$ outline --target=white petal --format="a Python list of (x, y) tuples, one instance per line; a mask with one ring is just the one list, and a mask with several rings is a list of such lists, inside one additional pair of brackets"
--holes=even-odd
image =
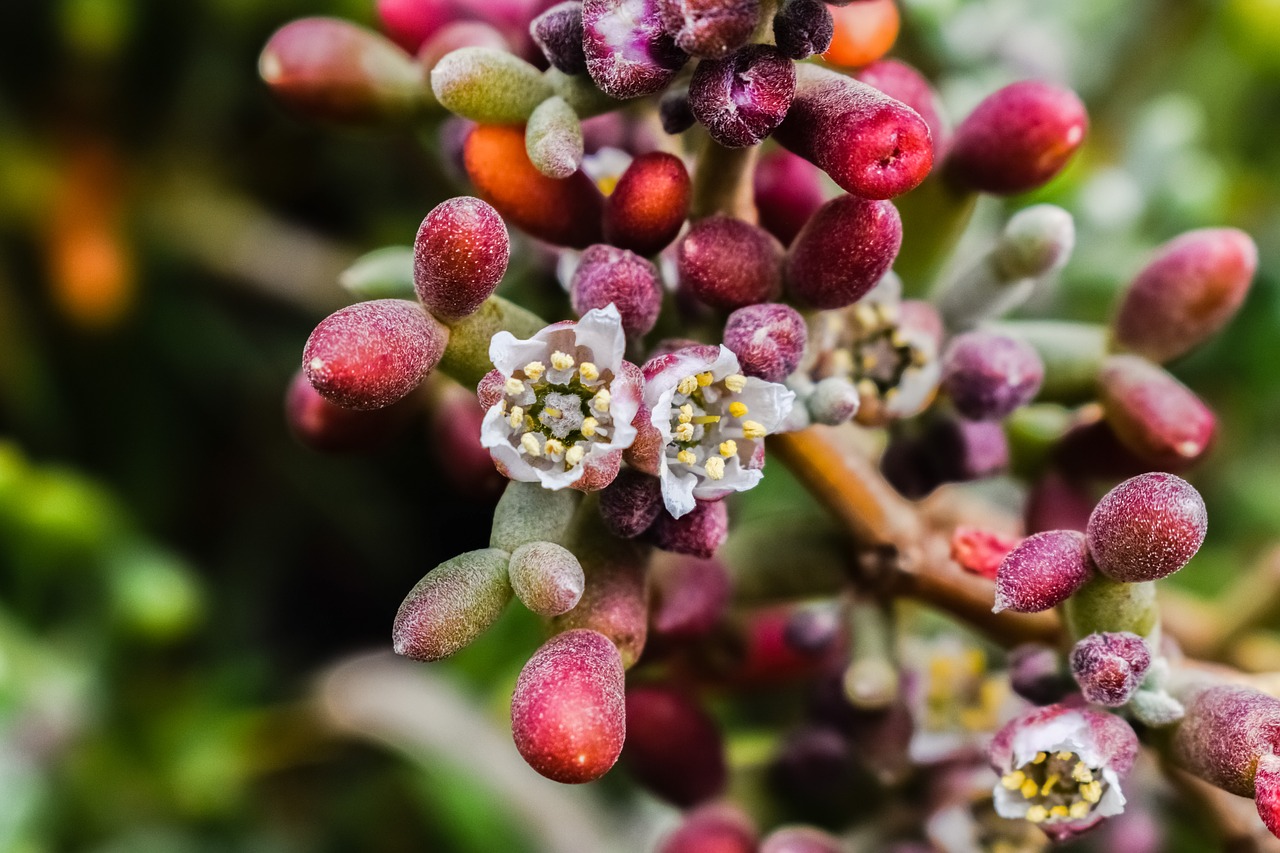
[(619, 310), (611, 303), (603, 308), (590, 310), (583, 315), (574, 328), (577, 346), (589, 350), (596, 366), (602, 370), (608, 369), (616, 373), (620, 368), (625, 350), (626, 342)]
[(1103, 817), (1110, 817), (1123, 813), (1126, 800), (1121, 790), (1117, 774), (1111, 768), (1103, 768), (1102, 773), (1103, 780), (1108, 783), (1106, 791), (1095, 808), (1094, 813)]
[(541, 332), (527, 340), (516, 339), (510, 332), (503, 330), (495, 334), (491, 340), (489, 351), (490, 360), (503, 375), (509, 377), (530, 362), (535, 360), (547, 362), (551, 351), (546, 343), (538, 338)]
[(679, 518), (693, 510), (696, 506), (693, 492), (698, 478), (690, 471), (676, 472), (664, 458), (661, 464), (660, 479), (662, 496), (667, 512), (674, 518)]
[(746, 386), (738, 398), (748, 406), (749, 417), (762, 425), (769, 434), (775, 432), (791, 412), (796, 398), (795, 392), (778, 383), (767, 382), (755, 377), (748, 377)]
[(558, 462), (553, 463), (549, 469), (538, 469), (538, 479), (547, 490), (558, 490), (569, 486), (581, 479), (585, 472), (585, 458), (583, 462), (568, 470), (564, 470), (563, 464)]
[(758, 469), (743, 469), (739, 458), (735, 456), (726, 461), (724, 477), (720, 480), (713, 480), (700, 472), (696, 474), (698, 481), (692, 492), (693, 497), (704, 500), (711, 500), (721, 498), (731, 493), (749, 490), (758, 484), (763, 477), (763, 472)]

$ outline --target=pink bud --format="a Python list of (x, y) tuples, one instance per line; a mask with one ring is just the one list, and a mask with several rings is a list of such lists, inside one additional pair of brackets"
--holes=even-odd
[(448, 53), (466, 47), (482, 47), (511, 52), (511, 45), (503, 34), (489, 24), (478, 21), (464, 20), (448, 24), (439, 30), (418, 49), (415, 59), (426, 74)]
[(555, 543), (541, 541), (523, 544), (512, 553), (508, 572), (513, 591), (529, 610), (544, 616), (557, 616), (574, 608), (582, 597), (585, 585), (584, 571), (572, 552)]
[(761, 13), (759, 0), (659, 0), (658, 5), (665, 28), (674, 38), (676, 46), (692, 56), (709, 59), (722, 58), (748, 42)]
[(695, 222), (677, 245), (677, 263), (680, 285), (687, 288), (701, 301), (713, 307), (731, 309), (776, 299), (781, 292), (781, 269), (783, 249), (773, 237), (758, 227), (728, 216), (713, 216)]
[[(300, 370), (291, 382), (285, 400), (286, 419), (292, 433), (299, 442), (314, 451), (325, 453), (348, 453), (373, 449), (382, 445), (399, 431), (413, 411), (402, 404), (371, 411), (360, 411), (342, 407), (328, 401), (315, 390)], [(488, 455), (486, 451), (485, 461), (489, 468)]]
[(1090, 634), (1077, 642), (1071, 653), (1070, 664), (1073, 677), (1089, 702), (1110, 707), (1119, 707), (1125, 705), (1141, 684), (1151, 663), (1151, 654), (1144, 640), (1131, 632), (1104, 632)]
[(661, 308), (662, 292), (657, 269), (653, 263), (629, 251), (602, 244), (596, 244), (587, 248), (582, 255), (570, 285), (571, 302), (575, 313), (580, 317), (593, 309), (604, 308), (610, 304), (615, 305), (621, 317), (624, 330), (629, 338), (641, 337), (654, 327)]
[[(1239, 796), (1251, 797), (1255, 795), (1256, 774), (1262, 769), (1264, 759), (1268, 759), (1268, 787), (1274, 797), (1275, 752), (1280, 744), (1280, 699), (1246, 687), (1219, 685), (1198, 690), (1186, 703), (1185, 715), (1176, 727), (1171, 746), (1171, 753), (1175, 763), (1214, 785)], [(1274, 821), (1276, 801), (1259, 803), (1260, 814), (1266, 806), (1265, 820), (1269, 813)]]
[(581, 629), (559, 634), (547, 641), (524, 666), (517, 681), (511, 704), (512, 730), (517, 749), (532, 768), (547, 778), (566, 783), (581, 783), (596, 780), (613, 766), (621, 751), (626, 732), (623, 666), (616, 648), (607, 638), (595, 631)]
[(776, 44), (785, 56), (795, 60), (803, 60), (815, 54), (824, 53), (830, 45), (834, 34), (834, 21), (826, 5), (818, 0), (790, 0), (774, 18), (773, 23)]
[(1178, 571), (1193, 557), (1203, 543), (1207, 526), (1207, 512), (1202, 498), (1193, 486), (1173, 474), (1149, 473), (1135, 477), (1116, 486), (1101, 499), (1090, 517), (1087, 530), (1090, 551), (1099, 570), (1115, 580), (1132, 583), (1157, 580)]
[(585, 73), (587, 68), (583, 44), (582, 3), (566, 0), (546, 10), (532, 21), (530, 28), (533, 39), (551, 65), (566, 74), (572, 75)]
[(789, 826), (776, 829), (763, 839), (758, 853), (842, 853), (844, 846), (840, 840), (828, 833), (813, 827), (801, 826)]
[(868, 292), (888, 271), (897, 256), (902, 240), (901, 220), (895, 207), (889, 201), (873, 201), (850, 195), (837, 198), (824, 204), (809, 220), (791, 246), (785, 269), (788, 290), (798, 299), (816, 308), (831, 309), (851, 305)]
[(589, 629), (606, 637), (618, 648), (624, 668), (630, 668), (642, 654), (647, 638), (649, 611), (649, 591), (646, 573), (648, 548), (630, 542), (610, 540), (605, 545), (576, 545), (577, 554), (585, 573), (585, 589), (576, 607), (552, 619), (552, 630), (562, 632), (577, 629)]
[(449, 337), (448, 330), (416, 304), (405, 300), (385, 299), (359, 303), (341, 309), (322, 321), (311, 334), (304, 348), (303, 367), (308, 379), (320, 394), (333, 403), (348, 408), (366, 410), (388, 406), (412, 392), (440, 360)]
[(510, 252), (510, 240), (501, 216), (490, 205), (476, 198), (466, 196), (451, 199), (437, 206), (424, 219), (418, 231), (414, 248), (414, 282), (419, 298), (433, 315), (447, 321), (453, 321), (472, 314), (493, 293), (506, 270)]
[(1130, 285), (1121, 304), (1113, 326), (1117, 344), (1157, 362), (1169, 361), (1187, 352), (1220, 330), (1236, 314), (1245, 298), (1257, 268), (1257, 247), (1248, 235), (1236, 229), (1219, 228), (1190, 231), (1165, 244)]
[(719, 795), (724, 789), (727, 777), (723, 742), (717, 724), (692, 696), (674, 687), (663, 685), (644, 685), (627, 689), (626, 697), (627, 738), (623, 753), (623, 762), (640, 783), (658, 796), (682, 808), (687, 808)]
[(931, 136), (923, 119), (909, 108), (868, 85), (815, 65), (802, 64), (797, 67), (797, 85), (792, 107), (773, 136), (780, 144), (822, 168), (843, 190), (870, 199), (888, 199), (911, 190), (927, 176), (933, 161)]
[(1059, 651), (1049, 646), (1029, 643), (1018, 646), (1010, 652), (1007, 663), (1011, 689), (1021, 697), (1037, 705), (1046, 705), (1061, 701), (1068, 693), (1074, 691), (1074, 685), (1061, 669)]
[(952, 339), (943, 356), (942, 388), (950, 397), (960, 415), (973, 420), (1000, 420), (1031, 401), (1039, 390), (1044, 377), (1044, 364), (1036, 350), (1020, 339), (980, 330), (961, 334)]
[(986, 98), (957, 128), (944, 165), (944, 175), (955, 184), (975, 190), (1002, 195), (1011, 195), (1030, 191), (1046, 183), (1060, 172), (1085, 139), (1088, 123), (1084, 106), (1074, 92), (1038, 81), (1022, 81), (1001, 89)]
[(808, 161), (782, 148), (776, 148), (762, 155), (753, 176), (754, 197), (759, 216), (760, 225), (785, 245), (790, 245), (808, 220), (826, 200), (821, 171)]
[(950, 142), (951, 131), (942, 113), (938, 96), (929, 82), (918, 70), (904, 62), (894, 59), (882, 59), (864, 68), (856, 74), (858, 80), (879, 90), (889, 97), (901, 102), (919, 114), (930, 130), (935, 161), (941, 161)]
[(794, 63), (773, 46), (756, 44), (737, 51), (726, 58), (700, 61), (691, 80), (688, 97), (692, 113), (717, 143), (728, 148), (739, 148), (757, 145), (774, 131), (786, 116), (795, 92), (796, 78)]
[(658, 853), (756, 853), (756, 831), (749, 817), (736, 807), (725, 804), (714, 804), (699, 808), (686, 815), (682, 824), (667, 837), (658, 849)]
[(614, 98), (625, 99), (658, 93), (667, 86), (688, 58), (664, 28), (659, 12), (659, 0), (583, 0), (584, 48), (588, 72), (600, 90)]
[(724, 345), (738, 357), (741, 369), (747, 376), (755, 376), (770, 382), (781, 382), (795, 370), (803, 355), (807, 340), (807, 327), (803, 318), (794, 308), (778, 303), (767, 303), (739, 308), (729, 316), (724, 329)]
[(605, 204), (604, 231), (606, 242), (645, 257), (658, 253), (675, 239), (688, 214), (691, 190), (691, 182), (683, 161), (667, 152), (650, 152), (635, 158), (625, 171)]
[(726, 567), (718, 560), (698, 558), (686, 555), (672, 555), (657, 560), (653, 570), (656, 598), (651, 619), (652, 627), (655, 633), (672, 640), (691, 640), (706, 635), (720, 623), (728, 611), (732, 589), (732, 583)]
[(955, 528), (951, 538), (950, 551), (951, 559), (967, 571), (991, 579), (995, 579), (1000, 565), (1008, 554), (1018, 543), (1017, 539), (987, 529), (962, 525)]
[(997, 572), (994, 613), (1007, 609), (1025, 613), (1047, 610), (1065, 601), (1087, 581), (1093, 570), (1084, 534), (1074, 531), (1049, 531), (1028, 537), (1007, 555)]
[(1024, 511), (1024, 527), (1029, 534), (1050, 530), (1066, 529), (1084, 532), (1095, 503), (1083, 486), (1054, 471), (1049, 471), (1031, 487)]
[(1165, 468), (1184, 466), (1198, 459), (1208, 450), (1216, 430), (1216, 420), (1212, 411), (1188, 388), (1161, 368), (1138, 356), (1118, 355), (1107, 358), (1099, 374), (1100, 397), (1108, 422), (1122, 443), (1149, 464)]
[(428, 415), (428, 443), (449, 487), (461, 496), (473, 500), (491, 501), (496, 499), (509, 481), (495, 468), (490, 453), (480, 442), (481, 427), (486, 409), (481, 407), (476, 396), (460, 386), (449, 384), (432, 403)]
[(728, 512), (723, 501), (698, 501), (694, 509), (677, 520), (665, 512), (660, 513), (652, 528), (655, 544), (663, 550), (709, 559), (728, 537)]

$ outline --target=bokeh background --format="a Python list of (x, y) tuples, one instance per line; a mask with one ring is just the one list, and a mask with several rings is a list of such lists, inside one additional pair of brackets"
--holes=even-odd
[[(347, 299), (336, 277), (361, 252), (408, 241), (433, 203), (460, 191), (429, 133), (342, 131), (312, 126), (281, 111), (256, 77), (257, 54), (272, 31), (293, 18), (326, 13), (373, 25), (372, 0), (6, 0), (0, 4), (0, 850), (503, 851), (641, 849), (672, 813), (613, 775), (590, 789), (562, 789), (533, 775), (511, 748), (503, 717), (511, 686), (540, 629), (517, 607), (491, 633), (450, 663), (412, 671), (351, 655), (388, 648), (391, 619), (405, 591), (436, 562), (486, 543), (493, 490), (483, 480), (451, 481), (430, 423), (414, 423), (392, 446), (356, 458), (323, 456), (299, 447), (286, 430), (281, 401), (312, 325)], [(903, 0), (904, 29), (896, 51), (934, 77), (954, 118), (1001, 84), (1026, 76), (1068, 81), (1084, 96), (1093, 121), (1090, 141), (1067, 173), (1044, 191), (981, 211), (987, 222), (1034, 201), (1054, 201), (1077, 215), (1078, 249), (1059, 286), (1034, 311), (1099, 321), (1152, 247), (1187, 228), (1223, 224), (1247, 229), (1261, 246), (1261, 275), (1243, 311), (1227, 332), (1173, 369), (1218, 411), (1223, 426), (1215, 452), (1192, 476), (1211, 508), (1207, 546), (1178, 581), (1210, 594), (1280, 535), (1280, 387), (1277, 371), (1280, 318), (1280, 3), (1276, 0), (1073, 0)], [(730, 739), (731, 762), (757, 761), (765, 736), (739, 720)], [(782, 485), (762, 500), (790, 500)]]

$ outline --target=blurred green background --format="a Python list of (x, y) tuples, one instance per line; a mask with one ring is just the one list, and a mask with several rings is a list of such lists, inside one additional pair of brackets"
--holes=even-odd
[[(540, 629), (518, 608), (455, 661), (407, 683), (401, 669), (330, 670), (345, 655), (388, 646), (390, 623), (403, 594), (433, 564), (486, 542), (489, 498), (448, 488), (420, 424), (383, 452), (355, 459), (318, 456), (297, 446), (283, 425), (282, 396), (312, 325), (345, 300), (335, 277), (361, 251), (409, 240), (430, 205), (456, 191), (417, 137), (331, 130), (303, 124), (274, 106), (256, 75), (257, 52), (273, 30), (294, 17), (330, 13), (373, 25), (372, 0), (10, 0), (0, 4), (0, 850), (434, 850), (461, 851), (566, 849), (606, 831), (619, 849), (639, 849), (666, 812), (613, 777), (591, 790), (561, 790), (522, 767), (504, 729), (505, 699)], [(1210, 537), (1185, 582), (1210, 593), (1276, 539), (1280, 526), (1280, 382), (1276, 382), (1280, 230), (1280, 1), (904, 0), (905, 28), (897, 51), (936, 78), (954, 119), (999, 84), (1032, 75), (1071, 82), (1088, 102), (1094, 126), (1082, 157), (1044, 192), (983, 211), (988, 221), (1031, 201), (1053, 200), (1077, 215), (1078, 249), (1060, 288), (1038, 311), (1099, 321), (1152, 247), (1187, 228), (1225, 224), (1249, 230), (1261, 246), (1262, 272), (1241, 316), (1212, 344), (1173, 367), (1222, 417), (1217, 450), (1192, 476), (1210, 506)], [(363, 696), (386, 696), (401, 714), (391, 720), (355, 706)]]

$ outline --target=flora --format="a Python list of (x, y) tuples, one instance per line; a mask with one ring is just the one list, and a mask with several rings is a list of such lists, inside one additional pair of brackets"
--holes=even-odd
[[(1257, 267), (1253, 240), (1233, 228), (1193, 230), (1160, 248), (1124, 289), (1107, 326), (1021, 313), (1070, 261), (1077, 241), (1072, 215), (1056, 204), (1022, 204), (983, 226), (973, 209), (1050, 185), (1087, 143), (1089, 123), (1082, 99), (1061, 85), (1027, 79), (993, 89), (968, 114), (948, 117), (928, 78), (902, 60), (883, 58), (900, 24), (893, 2), (759, 4), (734, 0), (588, 0), (543, 9), (527, 22), (542, 59), (472, 44), (436, 57), (406, 118), (466, 119), (459, 153), (473, 192), (432, 209), (419, 228), (402, 298), (360, 302), (322, 322), (305, 350), (303, 373), (328, 404), (374, 410), (406, 397), (433, 369), (474, 391), (484, 414), (472, 438), (507, 479), (488, 548), (465, 553), (426, 573), (395, 617), (395, 650), (423, 661), (451, 656), (490, 628), (513, 598), (544, 619), (548, 635), (513, 685), (511, 720), (517, 750), (535, 770), (559, 782), (592, 782), (621, 757), (638, 783), (690, 812), (660, 849), (837, 850), (830, 833), (862, 823), (885, 844), (944, 843), (930, 823), (945, 818), (978, 832), (984, 809), (1039, 843), (1066, 841), (1123, 814), (1135, 800), (1128, 776), (1143, 748), (1217, 789), (1250, 797), (1271, 829), (1280, 775), (1269, 729), (1280, 701), (1244, 686), (1242, 674), (1182, 655), (1153, 585), (1189, 566), (1205, 540), (1209, 512), (1185, 473), (1211, 448), (1217, 416), (1165, 365), (1224, 329), (1243, 303)], [(801, 696), (767, 763), (765, 792), (823, 827), (760, 827), (738, 806), (716, 802), (734, 771), (709, 696), (722, 693), (747, 706), (761, 688)], [(405, 93), (372, 72), (362, 90), (341, 66), (331, 104), (313, 67), (303, 89), (263, 72), (286, 105), (331, 120), (359, 89), (352, 120), (395, 114)], [(734, 520), (781, 466), (796, 503), (779, 523)], [(919, 819), (911, 827), (878, 822), (852, 806), (868, 786)], [(626, 150), (588, 144), (593, 121), (608, 127)], [(1005, 477), (994, 508), (980, 490), (949, 486)], [(938, 630), (906, 598), (949, 617)], [(461, 456), (469, 436), (454, 433), (442, 452)], [(997, 772), (995, 785), (975, 782), (984, 762)], [(956, 252), (966, 226), (977, 249)]]

